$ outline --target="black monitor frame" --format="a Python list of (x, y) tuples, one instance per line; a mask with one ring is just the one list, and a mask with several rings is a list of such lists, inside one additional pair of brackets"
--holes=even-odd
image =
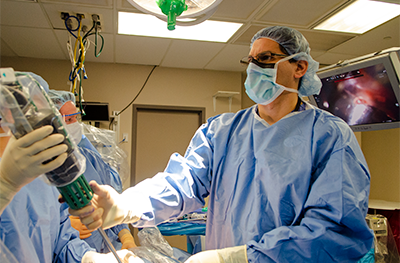
[[(86, 115), (82, 115), (82, 121), (88, 121), (99, 122), (104, 121), (109, 122), (110, 120), (109, 107), (108, 103), (100, 102), (91, 102), (83, 101), (82, 104), (82, 108)], [(80, 108), (80, 104), (75, 105), (79, 108)]]
[[(321, 80), (332, 78), (340, 78), (351, 72), (382, 64), (386, 70), (387, 75), (394, 95), (397, 101), (397, 106), (400, 102), (400, 64), (399, 60), (400, 54), (400, 48), (393, 48), (378, 54), (371, 54), (348, 62), (348, 63), (329, 66), (325, 68), (320, 69), (317, 73)], [(371, 131), (387, 129), (400, 128), (400, 118), (396, 121), (388, 122), (382, 122), (359, 124), (352, 124), (348, 123), (354, 132)], [(322, 109), (328, 110), (321, 105), (318, 105), (319, 95), (314, 95), (308, 97), (311, 104)], [(324, 85), (321, 90), (323, 93)], [(400, 106), (399, 111), (400, 113)]]

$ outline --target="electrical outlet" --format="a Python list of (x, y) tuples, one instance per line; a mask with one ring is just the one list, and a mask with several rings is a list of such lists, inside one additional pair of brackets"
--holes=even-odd
[(82, 20), (86, 18), (85, 14), (83, 13), (77, 13), (76, 16), (79, 20)]
[(74, 30), (78, 28), (79, 24), (78, 19), (82, 24), (82, 29), (85, 28), (87, 29), (82, 31), (85, 32), (89, 29), (93, 27), (93, 23), (95, 23), (98, 32), (104, 31), (102, 14), (96, 14), (98, 13), (93, 14), (82, 12), (61, 11), (60, 14), (61, 19), (65, 21), (66, 20), (68, 19), (67, 24), (69, 28)]
[(65, 20), (69, 17), (69, 13), (67, 12), (61, 12), (61, 19), (64, 20)]
[(123, 137), (122, 141), (124, 142), (128, 142), (128, 133), (123, 133)]
[(92, 14), (92, 20), (96, 22), (100, 22), (100, 16), (97, 14)]

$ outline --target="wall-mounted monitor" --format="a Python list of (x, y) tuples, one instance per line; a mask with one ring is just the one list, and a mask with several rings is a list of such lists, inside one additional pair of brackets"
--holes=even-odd
[[(85, 121), (91, 121), (96, 122), (105, 121), (109, 122), (109, 108), (108, 103), (96, 102), (89, 102), (83, 101), (82, 104), (82, 108), (86, 115), (82, 115), (82, 120)], [(80, 106), (77, 104), (78, 109)]]
[(345, 65), (330, 66), (325, 68), (320, 69), (317, 73), (322, 82), (321, 92), (317, 95), (309, 96), (310, 102), (316, 106), (333, 114), (341, 118), (349, 124), (353, 131), (369, 131), (396, 128), (400, 128), (400, 64), (399, 60), (400, 48), (394, 49), (395, 51), (383, 52), (353, 60)]

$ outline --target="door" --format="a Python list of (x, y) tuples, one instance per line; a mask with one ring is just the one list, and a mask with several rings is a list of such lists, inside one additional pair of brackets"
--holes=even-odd
[[(131, 154), (132, 158), (131, 163), (131, 186), (132, 186), (147, 178), (149, 178), (164, 170), (171, 155), (176, 152), (183, 156), (195, 132), (205, 120), (205, 108), (191, 107), (158, 106), (152, 105), (133, 105), (132, 149)], [(165, 237), (171, 246), (182, 249), (186, 251), (187, 247), (186, 236), (170, 236)]]

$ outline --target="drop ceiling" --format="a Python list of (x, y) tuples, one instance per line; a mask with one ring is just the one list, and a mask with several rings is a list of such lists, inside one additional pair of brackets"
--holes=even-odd
[[(310, 43), (312, 57), (323, 65), (329, 65), (345, 59), (350, 59), (393, 47), (400, 47), (400, 20), (399, 16), (374, 29), (361, 35), (311, 30), (313, 26), (335, 10), (352, 1), (334, 0), (223, 0), (210, 19), (214, 20), (244, 23), (242, 27), (235, 33), (227, 43), (205, 42), (149, 37), (117, 35), (118, 11), (142, 13), (124, 0), (27, 0), (23, 1), (9, 0), (1, 0), (0, 4), (1, 12), (1, 26), (0, 30), (1, 42), (1, 56), (7, 56), (69, 60), (67, 48), (68, 32), (61, 17), (61, 12), (66, 12), (70, 14), (83, 13), (87, 19), (93, 14), (99, 15), (101, 26), (101, 34), (104, 38), (104, 48), (99, 57), (94, 56), (94, 45), (91, 45), (86, 55), (86, 61), (94, 62), (148, 65), (156, 65), (164, 67), (232, 71), (242, 71), (246, 70), (238, 63), (240, 59), (248, 54), (251, 37), (259, 30), (267, 26), (276, 25), (284, 25), (297, 29), (304, 34)], [(384, 2), (400, 3), (400, 0), (387, 0)]]

